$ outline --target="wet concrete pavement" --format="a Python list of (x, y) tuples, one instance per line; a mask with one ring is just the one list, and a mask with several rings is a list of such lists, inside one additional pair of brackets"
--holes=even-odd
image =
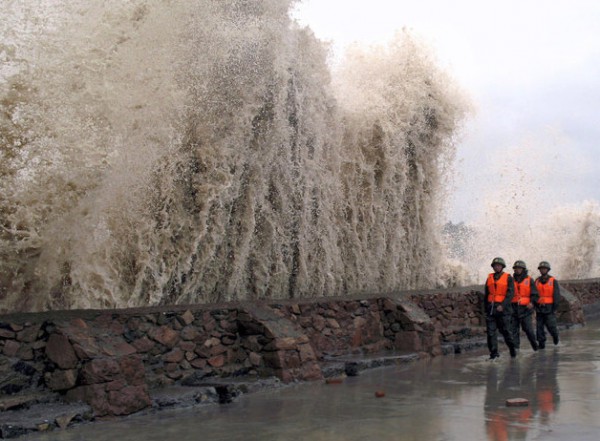
[[(529, 348), (523, 349), (518, 358), (512, 361), (505, 349), (499, 360), (492, 362), (481, 352), (442, 357), (364, 372), (358, 377), (348, 378), (341, 384), (305, 384), (244, 396), (237, 402), (216, 407), (164, 411), (151, 415), (130, 417), (119, 421), (96, 423), (73, 428), (66, 431), (32, 435), (24, 439), (105, 441), (124, 440), (245, 440), (305, 440), (328, 441), (357, 440), (597, 440), (600, 429), (600, 322), (594, 322), (583, 328), (561, 332), (561, 344), (535, 353)], [(505, 401), (510, 398), (524, 398), (529, 400), (529, 407), (507, 407)], [(385, 398), (374, 397), (377, 390), (385, 391)]]

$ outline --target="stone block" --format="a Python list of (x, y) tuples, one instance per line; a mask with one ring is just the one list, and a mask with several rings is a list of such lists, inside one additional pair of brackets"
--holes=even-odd
[(391, 331), (395, 333), (400, 331), (401, 330), (401, 326), (400, 323), (396, 322), (393, 322), (390, 327)]
[(214, 346), (209, 349), (209, 354), (210, 356), (214, 356), (222, 354), (226, 352), (227, 352), (227, 347), (223, 345), (219, 344), (219, 345)]
[(172, 363), (177, 363), (181, 362), (184, 358), (185, 354), (184, 353), (181, 349), (177, 348), (176, 348), (171, 351), (163, 355), (163, 359), (165, 362)]
[(107, 383), (106, 383), (105, 387), (106, 391), (117, 391), (122, 389), (127, 386), (127, 382), (123, 379), (117, 379), (117, 380)]
[(181, 339), (185, 340), (186, 341), (192, 341), (194, 340), (200, 335), (198, 331), (195, 326), (190, 325), (183, 328), (180, 333)]
[(28, 361), (33, 360), (34, 356), (33, 351), (30, 345), (27, 344), (23, 344), (19, 349), (16, 356), (20, 359), (23, 360)]
[(31, 343), (37, 340), (38, 334), (42, 325), (37, 324), (36, 326), (35, 324), (25, 328), (17, 334), (17, 341)]
[(299, 356), (297, 351), (287, 351), (284, 356), (285, 362), (285, 368), (290, 369), (296, 369), (300, 367), (302, 363), (301, 364), (300, 356)]
[(326, 324), (326, 320), (321, 316), (317, 315), (312, 318), (312, 324), (316, 331), (321, 331), (325, 328)]
[(57, 391), (67, 390), (76, 386), (77, 380), (77, 370), (71, 369), (67, 370), (57, 370), (51, 373), (46, 373), (44, 377), (46, 385), (50, 390)]
[(20, 331), (24, 329), (24, 326), (19, 324), (14, 323), (10, 323), (9, 326), (9, 328), (16, 332)]
[(316, 360), (316, 356), (311, 345), (309, 344), (303, 344), (298, 346), (299, 355), (302, 362), (303, 363)]
[(263, 355), (263, 359), (265, 363), (265, 366), (275, 368), (279, 368), (279, 369), (283, 368), (285, 364), (282, 352), (268, 352)]
[(6, 340), (3, 349), (4, 356), (5, 355), (8, 357), (15, 357), (21, 347), (21, 345), (17, 342), (13, 340)]
[(248, 353), (243, 349), (238, 347), (231, 347), (231, 349), (228, 349), (228, 360), (231, 360), (231, 362), (240, 363), (242, 363), (246, 361), (248, 357)]
[(223, 355), (218, 355), (208, 359), (207, 361), (210, 366), (214, 368), (220, 368), (224, 366), (225, 362), (225, 356)]
[(75, 318), (69, 322), (70, 325), (76, 328), (84, 329), (88, 328), (88, 327), (84, 320), (80, 318)]
[(397, 307), (396, 303), (392, 300), (388, 298), (385, 298), (381, 299), (381, 307), (384, 312), (392, 311), (396, 311)]
[(298, 323), (302, 328), (306, 328), (310, 326), (312, 326), (312, 319), (313, 318), (309, 317), (302, 316), (298, 318)]
[(204, 346), (197, 346), (194, 351), (195, 353), (201, 357), (205, 358), (209, 358), (211, 356), (210, 352), (210, 348), (208, 348)]
[(167, 377), (173, 380), (177, 380), (183, 377), (184, 374), (185, 373), (179, 370), (175, 370), (171, 372), (169, 372), (167, 373)]
[(38, 350), (42, 349), (46, 347), (46, 342), (42, 340), (38, 340), (32, 344), (32, 349), (34, 350)]
[(235, 343), (236, 341), (236, 337), (235, 335), (231, 335), (227, 334), (229, 335), (224, 335), (221, 339), (221, 343), (224, 345), (231, 345)]
[(132, 341), (132, 345), (138, 352), (143, 353), (149, 352), (153, 347), (154, 349), (155, 344), (154, 342), (146, 337), (142, 337), (142, 338)]
[(203, 320), (202, 325), (202, 326), (205, 331), (206, 332), (210, 332), (217, 328), (217, 323), (213, 318), (209, 316), (209, 319)]
[(126, 342), (120, 337), (106, 337), (102, 339), (102, 344), (101, 346), (103, 354), (110, 356), (118, 357), (125, 356), (133, 354), (137, 352), (136, 348)]
[(145, 370), (144, 363), (142, 359), (139, 355), (130, 355), (132, 356), (123, 357), (118, 360), (119, 367), (122, 375), (129, 385), (139, 385), (145, 383)]
[(167, 373), (171, 373), (176, 371), (179, 367), (178, 363), (166, 363), (165, 366), (165, 370)]
[(0, 338), (10, 339), (14, 339), (16, 337), (16, 333), (8, 329), (6, 329), (0, 328)]
[(262, 360), (262, 356), (254, 352), (250, 352), (249, 354), (249, 358), (251, 365), (256, 367), (261, 365)]
[(179, 343), (178, 347), (187, 352), (192, 352), (195, 350), (196, 346), (196, 345), (194, 342), (190, 341), (183, 341)]
[(172, 349), (176, 345), (179, 340), (179, 333), (168, 327), (163, 325), (157, 328), (153, 328), (148, 332), (148, 336), (152, 339), (162, 344), (168, 348)]
[[(240, 334), (245, 335), (253, 335), (264, 334), (266, 331), (264, 325), (258, 322), (253, 319), (249, 319), (248, 321), (242, 321), (241, 318), (238, 323), (238, 327)], [(239, 316), (244, 318), (244, 315)]]
[(67, 428), (71, 422), (77, 415), (77, 413), (67, 413), (69, 414), (64, 414), (59, 416), (55, 418), (56, 425), (61, 429), (63, 430)]
[(71, 369), (76, 367), (78, 362), (78, 358), (69, 340), (66, 336), (59, 334), (52, 334), (49, 338), (45, 350), (46, 354), (50, 360), (54, 362), (59, 367), (62, 369)]
[(196, 369), (202, 369), (206, 367), (207, 366), (207, 362), (206, 359), (198, 358), (191, 360), (190, 363), (191, 366)]
[(274, 369), (272, 370), (273, 374), (279, 378), (283, 383), (289, 383), (295, 380), (297, 378), (296, 377), (293, 372), (287, 369), (283, 369), (279, 368), (280, 369)]
[(132, 331), (136, 331), (140, 329), (142, 323), (142, 319), (139, 317), (131, 317), (127, 320), (126, 324), (127, 328)]
[(339, 329), (340, 327), (339, 323), (338, 322), (335, 318), (326, 318), (327, 326), (328, 326), (334, 329)]
[(80, 386), (68, 391), (65, 398), (69, 401), (80, 401), (89, 404), (92, 408), (96, 416), (104, 416), (110, 414), (110, 408), (107, 395), (104, 384), (94, 384), (92, 385)]
[(163, 326), (169, 324), (171, 320), (170, 318), (170, 314), (168, 315), (164, 312), (157, 314), (157, 319), (156, 323), (160, 326)]
[(220, 328), (227, 332), (237, 332), (237, 328), (238, 328), (237, 322), (229, 320), (221, 320), (219, 323)]
[(210, 348), (217, 345), (220, 345), (221, 341), (220, 342), (220, 338), (213, 337), (208, 339), (204, 342), (204, 346), (208, 348)]
[(145, 320), (148, 322), (156, 324), (157, 322), (157, 314), (148, 314), (144, 316)]
[(292, 337), (284, 337), (280, 338), (277, 338), (273, 340), (263, 348), (266, 351), (272, 351), (287, 350), (296, 349), (297, 345), (296, 339)]
[(395, 338), (394, 345), (396, 349), (408, 351), (420, 351), (422, 350), (420, 338), (418, 333), (414, 331), (406, 331), (397, 333)]
[(179, 316), (179, 317), (184, 325), (189, 325), (193, 322), (195, 318), (193, 314), (190, 310), (186, 310), (183, 314)]
[(117, 361), (111, 358), (100, 358), (91, 360), (89, 362), (85, 363), (81, 371), (82, 380), (83, 384), (88, 385), (108, 382), (113, 381), (121, 376), (121, 369)]
[(108, 392), (109, 412), (112, 415), (128, 415), (151, 406), (152, 403), (145, 385), (139, 385), (137, 386), (128, 386), (118, 391), (112, 391)]

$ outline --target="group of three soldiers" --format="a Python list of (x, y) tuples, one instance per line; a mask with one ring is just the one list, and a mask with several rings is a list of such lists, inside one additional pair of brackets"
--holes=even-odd
[[(509, 349), (511, 357), (515, 357), (520, 347), (520, 327), (525, 332), (533, 350), (544, 349), (546, 341), (545, 327), (549, 331), (555, 345), (559, 343), (559, 338), (555, 313), (558, 307), (560, 296), (560, 289), (557, 281), (549, 274), (550, 264), (546, 261), (542, 261), (538, 266), (541, 275), (535, 281), (529, 276), (525, 262), (518, 260), (513, 265), (513, 276), (503, 271), (506, 266), (504, 259), (498, 257), (493, 259), (491, 266), (495, 272), (489, 274), (485, 286), (484, 304), (486, 321), (487, 341), (491, 360), (499, 357), (497, 337), (498, 331), (503, 335), (505, 342)], [(534, 334), (532, 320), (535, 311), (537, 326)]]

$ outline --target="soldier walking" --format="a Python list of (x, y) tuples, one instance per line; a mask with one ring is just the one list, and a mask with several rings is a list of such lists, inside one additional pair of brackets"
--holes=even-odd
[(493, 259), (491, 266), (495, 272), (488, 274), (485, 286), (484, 304), (486, 321), (487, 342), (491, 360), (498, 358), (499, 356), (497, 337), (498, 330), (503, 336), (505, 342), (509, 349), (511, 357), (516, 357), (516, 352), (512, 337), (511, 328), (511, 303), (514, 293), (514, 282), (512, 276), (503, 271), (506, 266), (504, 259), (497, 257)]
[(538, 345), (533, 327), (532, 319), (534, 310), (534, 304), (538, 302), (539, 295), (533, 279), (528, 274), (526, 263), (521, 260), (517, 260), (513, 266), (513, 276), (515, 289), (515, 293), (512, 300), (512, 332), (515, 349), (520, 350), (520, 329), (522, 328), (526, 335), (534, 352), (538, 350)]
[(541, 275), (536, 279), (535, 284), (539, 294), (539, 298), (536, 307), (536, 317), (537, 323), (536, 330), (539, 349), (544, 349), (546, 340), (545, 327), (549, 332), (556, 346), (559, 342), (559, 335), (557, 325), (557, 321), (555, 313), (558, 308), (560, 297), (560, 288), (558, 283), (554, 277), (550, 276), (549, 272), (551, 269), (549, 262), (543, 260), (538, 266)]

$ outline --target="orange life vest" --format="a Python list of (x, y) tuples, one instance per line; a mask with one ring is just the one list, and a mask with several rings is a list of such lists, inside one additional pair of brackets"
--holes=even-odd
[(542, 283), (538, 278), (535, 283), (537, 288), (539, 292), (539, 297), (538, 304), (554, 304), (554, 277), (550, 277), (546, 283)]
[(531, 295), (531, 277), (527, 275), (520, 283), (514, 278), (515, 294), (512, 300), (512, 303), (517, 303), (520, 305), (528, 305), (531, 301), (530, 299)]
[(500, 303), (504, 301), (508, 290), (508, 273), (502, 273), (498, 280), (494, 280), (494, 273), (490, 273), (487, 280), (487, 285), (489, 294), (487, 298), (488, 302), (496, 302)]

